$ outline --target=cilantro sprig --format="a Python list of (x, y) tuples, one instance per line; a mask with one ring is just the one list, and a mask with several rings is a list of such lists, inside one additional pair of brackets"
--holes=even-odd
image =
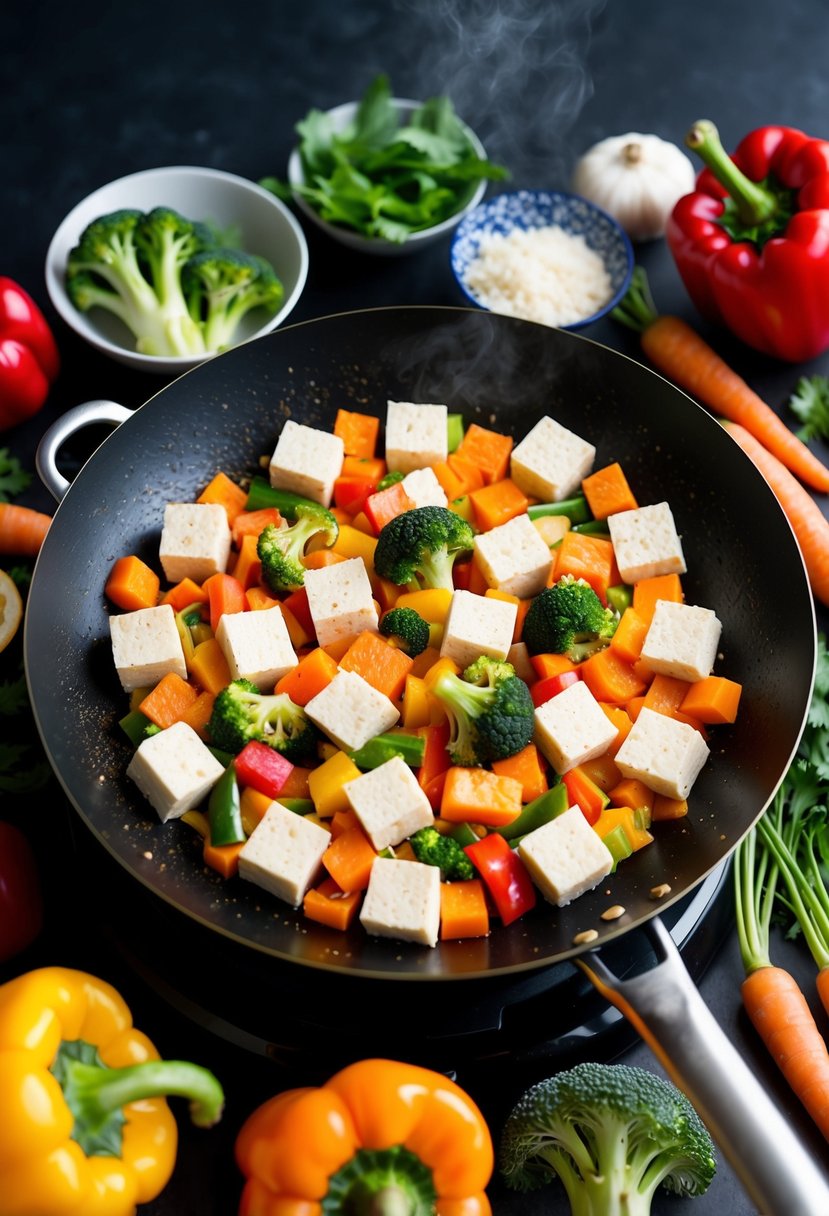
[(803, 424), (796, 434), (805, 442), (818, 438), (829, 440), (829, 377), (818, 374), (810, 376), (804, 376), (800, 378), (789, 400), (789, 408)]
[(8, 502), (10, 498), (20, 493), (28, 487), (32, 479), (32, 474), (23, 469), (18, 459), (11, 455), (8, 447), (2, 447), (0, 451), (0, 502)]

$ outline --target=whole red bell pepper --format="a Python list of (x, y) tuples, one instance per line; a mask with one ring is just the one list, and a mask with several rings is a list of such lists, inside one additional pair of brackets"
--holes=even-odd
[(679, 199), (667, 224), (666, 237), (681, 277), (698, 310), (714, 322), (723, 324), (745, 343), (769, 355), (792, 362), (807, 361), (829, 348), (829, 141), (813, 138), (792, 127), (765, 126), (748, 133), (729, 158), (712, 123), (701, 120), (690, 130), (685, 143), (699, 154), (706, 167), (698, 176), (695, 191)]
[(5, 430), (37, 413), (46, 401), (51, 385), (57, 376), (60, 363), (58, 349), (49, 325), (37, 304), (19, 284), (7, 277), (0, 277), (0, 430)]

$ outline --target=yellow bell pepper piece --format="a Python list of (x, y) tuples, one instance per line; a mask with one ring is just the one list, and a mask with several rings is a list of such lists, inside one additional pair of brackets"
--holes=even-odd
[(637, 850), (652, 842), (653, 838), (650, 832), (645, 829), (637, 827), (634, 820), (634, 809), (626, 806), (607, 806), (601, 813), (597, 821), (594, 825), (594, 829), (602, 838), (618, 826), (622, 827), (633, 851)]
[(425, 682), (422, 678), (409, 674), (406, 676), (402, 706), (402, 725), (408, 729), (414, 729), (430, 724), (430, 699)]
[(371, 578), (374, 574), (374, 555), (377, 543), (377, 539), (350, 525), (342, 525), (335, 543), (332, 547), (332, 551), (346, 558), (360, 558), (364, 561), (368, 573)]
[(413, 609), (425, 620), (430, 624), (445, 625), (452, 599), (452, 592), (442, 587), (411, 592), (405, 592), (398, 596), (395, 606), (399, 608), (409, 607)]
[(351, 807), (343, 787), (346, 782), (353, 780), (361, 775), (361, 771), (344, 751), (338, 751), (319, 766), (309, 772), (308, 779), (310, 795), (318, 815), (322, 818), (330, 818), (339, 811), (346, 811)]

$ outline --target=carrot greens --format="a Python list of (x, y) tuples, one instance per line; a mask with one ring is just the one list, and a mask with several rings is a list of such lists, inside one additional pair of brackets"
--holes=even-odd
[(798, 437), (805, 442), (817, 438), (829, 440), (829, 377), (818, 374), (806, 376), (800, 378), (788, 403), (791, 410), (803, 425), (797, 432)]

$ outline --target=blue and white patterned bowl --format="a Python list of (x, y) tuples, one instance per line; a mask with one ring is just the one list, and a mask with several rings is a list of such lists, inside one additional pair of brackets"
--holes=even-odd
[(564, 192), (523, 189), (494, 196), (478, 205), (462, 219), (454, 234), (450, 251), (451, 268), (463, 293), (475, 306), (486, 310), (488, 306), (479, 299), (468, 285), (467, 277), (470, 266), (478, 256), (482, 237), (489, 234), (507, 236), (516, 229), (525, 231), (556, 226), (569, 234), (583, 237), (588, 247), (601, 257), (611, 282), (612, 296), (594, 313), (559, 327), (568, 330), (581, 329), (605, 315), (621, 300), (629, 285), (634, 265), (634, 256), (631, 242), (619, 224), (608, 214), (582, 196)]

